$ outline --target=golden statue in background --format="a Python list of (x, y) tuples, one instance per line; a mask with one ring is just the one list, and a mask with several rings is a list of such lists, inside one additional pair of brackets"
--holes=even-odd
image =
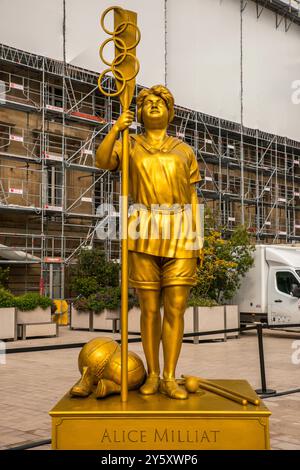
[[(129, 134), (129, 187), (134, 204), (128, 220), (129, 284), (137, 290), (141, 309), (141, 328), (142, 342), (148, 369), (147, 379), (140, 389), (140, 394), (151, 395), (160, 392), (176, 399), (184, 399), (188, 397), (187, 391), (179, 386), (175, 379), (175, 371), (181, 348), (184, 329), (184, 314), (191, 286), (195, 285), (195, 272), (201, 246), (198, 224), (198, 203), (195, 185), (201, 179), (196, 158), (190, 146), (177, 138), (167, 135), (167, 129), (174, 116), (174, 98), (168, 89), (160, 84), (141, 91), (137, 98), (138, 119), (145, 129), (141, 135)], [(96, 163), (99, 168), (113, 170), (121, 169), (122, 155), (122, 144), (118, 139), (120, 132), (129, 128), (134, 118), (134, 113), (129, 110), (123, 112), (97, 150)], [(164, 363), (162, 378), (160, 378), (159, 349), (162, 340)], [(162, 322), (160, 310), (162, 298), (164, 309), (164, 316)]]

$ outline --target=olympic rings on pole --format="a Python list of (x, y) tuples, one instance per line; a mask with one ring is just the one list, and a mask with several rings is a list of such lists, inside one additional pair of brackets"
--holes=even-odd
[[(109, 31), (106, 27), (104, 23), (105, 18), (108, 13), (113, 10), (123, 11), (121, 7), (114, 6), (106, 9), (102, 15), (100, 20), (102, 29), (112, 37), (105, 40), (100, 47), (99, 53), (101, 60), (110, 67), (106, 69), (100, 74), (98, 81), (98, 85), (100, 92), (107, 96), (114, 97), (120, 95), (124, 90), (126, 83), (134, 79), (138, 74), (140, 67), (139, 62), (134, 54), (129, 51), (135, 48), (139, 42), (141, 36), (139, 28), (133, 22), (127, 21), (121, 22), (113, 31)], [(115, 92), (106, 92), (103, 88), (101, 84), (104, 75), (109, 72), (111, 72), (116, 80), (122, 83), (120, 89)], [(103, 55), (103, 49), (110, 41), (113, 41), (116, 48), (122, 51), (118, 54), (117, 54), (112, 62), (108, 62)], [(118, 36), (126, 30), (128, 26), (135, 28), (136, 34), (136, 39), (132, 44), (128, 46), (123, 39)], [(134, 61), (134, 69), (131, 75), (125, 77), (123, 72), (117, 68), (128, 58)]]
[[(102, 29), (109, 35), (113, 35), (114, 33), (114, 31), (109, 31), (105, 26), (104, 21), (107, 14), (111, 11), (116, 10), (123, 11), (123, 7), (113, 6), (106, 9), (101, 16), (100, 22), (101, 24)], [(125, 29), (125, 26), (124, 29), (123, 28), (122, 33)]]

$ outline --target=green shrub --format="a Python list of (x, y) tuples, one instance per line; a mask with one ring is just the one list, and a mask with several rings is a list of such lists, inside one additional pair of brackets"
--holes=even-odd
[(39, 294), (35, 293), (27, 293), (23, 295), (18, 297), (15, 297), (15, 304), (18, 309), (22, 311), (28, 311), (33, 310), (38, 307), (40, 307), (45, 310), (46, 308), (51, 307), (52, 307), (53, 302), (52, 301), (49, 297), (40, 296)]
[(41, 296), (36, 293), (27, 293), (21, 296), (14, 296), (12, 293), (5, 289), (0, 287), (0, 308), (11, 307), (17, 307), (19, 310), (24, 311), (34, 310), (35, 308), (40, 307), (43, 309), (47, 309), (49, 307), (53, 308), (54, 304), (53, 301), (48, 297)]
[(0, 288), (0, 308), (5, 308), (14, 307), (16, 303), (15, 301), (15, 297), (7, 290), (1, 287)]
[(76, 309), (76, 310), (84, 312), (88, 312), (89, 310), (88, 298), (82, 296), (78, 296), (74, 301), (73, 304)]
[(105, 255), (106, 254), (97, 249), (94, 250), (81, 250), (78, 257), (76, 265), (72, 268), (70, 285), (75, 294), (76, 295), (80, 295), (87, 297), (92, 294), (94, 294), (102, 287), (117, 287), (119, 284), (119, 264), (111, 261), (107, 261)]
[(93, 277), (88, 276), (90, 277), (77, 277), (73, 280), (72, 285), (73, 288), (77, 295), (81, 295), (84, 297), (88, 297), (92, 294), (96, 293), (99, 287), (97, 280)]
[(188, 301), (188, 306), (191, 307), (212, 307), (220, 305), (213, 299), (208, 298), (198, 297), (195, 295), (191, 294), (191, 295)]
[(207, 210), (209, 219), (205, 219), (205, 234), (203, 252), (203, 263), (197, 269), (197, 285), (191, 289), (191, 299), (205, 300), (209, 299), (217, 304), (223, 304), (231, 300), (240, 286), (242, 279), (253, 264), (253, 252), (255, 248), (250, 241), (250, 236), (245, 226), (235, 227), (229, 237), (224, 227), (218, 225), (213, 219)]

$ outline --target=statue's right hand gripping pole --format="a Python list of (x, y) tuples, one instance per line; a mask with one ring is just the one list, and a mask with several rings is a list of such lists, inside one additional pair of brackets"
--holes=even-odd
[[(122, 107), (123, 112), (129, 109), (135, 89), (135, 78), (139, 71), (139, 63), (136, 57), (135, 52), (136, 47), (140, 40), (140, 32), (137, 26), (137, 17), (136, 13), (117, 7), (110, 7), (104, 11), (101, 17), (101, 25), (104, 31), (111, 36), (103, 42), (100, 48), (100, 58), (108, 67), (100, 75), (98, 81), (98, 85), (100, 92), (109, 97), (119, 97)], [(121, 269), (121, 401), (126, 402), (128, 398), (128, 191), (129, 169), (129, 131), (127, 127), (122, 133), (122, 166), (121, 189), (121, 260), (122, 264)], [(105, 91), (102, 84), (106, 74), (110, 72), (114, 75), (116, 86), (116, 91)], [(113, 42), (115, 46), (115, 57), (112, 62), (108, 62), (103, 56), (103, 49), (109, 42)], [(114, 30), (110, 31), (106, 28), (104, 23), (105, 17), (112, 9), (114, 12)]]

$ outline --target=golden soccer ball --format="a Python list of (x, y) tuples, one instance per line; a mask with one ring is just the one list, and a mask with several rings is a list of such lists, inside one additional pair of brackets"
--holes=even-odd
[[(143, 362), (138, 355), (133, 352), (128, 351), (128, 390), (133, 390), (139, 388), (143, 383), (145, 379), (146, 373)], [(110, 380), (114, 382), (119, 385), (121, 384), (121, 352), (119, 351), (113, 355), (107, 363), (104, 370), (103, 374), (103, 378)]]
[(78, 364), (81, 375), (84, 367), (88, 367), (94, 378), (94, 383), (97, 383), (99, 379), (103, 378), (103, 372), (107, 363), (110, 359), (116, 352), (120, 350), (119, 344), (110, 337), (100, 337), (92, 340), (85, 344), (81, 350), (78, 359)]

